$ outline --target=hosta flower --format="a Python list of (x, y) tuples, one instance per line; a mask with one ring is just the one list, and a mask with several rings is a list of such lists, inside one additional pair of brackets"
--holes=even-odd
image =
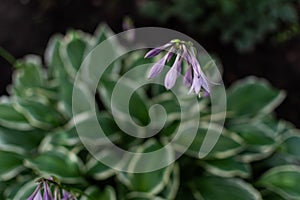
[[(27, 200), (76, 200), (77, 198), (71, 193), (63, 189), (61, 189), (59, 184), (55, 182), (52, 178), (50, 179), (48, 179), (42, 178), (38, 180), (39, 183), (37, 187)], [(50, 185), (54, 185), (54, 195), (52, 195), (52, 191), (50, 187)], [(62, 196), (61, 194), (62, 192)]]
[(166, 75), (164, 84), (167, 89), (171, 89), (174, 86), (177, 79), (181, 73), (183, 66), (182, 64), (184, 60), (188, 64), (188, 68), (185, 71), (183, 82), (185, 86), (190, 88), (188, 93), (195, 93), (199, 96), (202, 91), (205, 97), (210, 94), (209, 82), (207, 78), (201, 68), (200, 64), (197, 59), (194, 49), (193, 44), (190, 42), (181, 41), (176, 39), (162, 46), (153, 49), (148, 52), (145, 56), (145, 58), (150, 58), (156, 56), (164, 51), (167, 51), (166, 55), (163, 56), (158, 62), (153, 65), (148, 74), (148, 78), (153, 78), (160, 74), (166, 63), (169, 62), (173, 55), (177, 54), (174, 62), (172, 66)]

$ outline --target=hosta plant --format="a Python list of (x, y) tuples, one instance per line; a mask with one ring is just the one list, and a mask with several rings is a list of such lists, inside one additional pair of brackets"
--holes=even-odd
[[(191, 117), (186, 119), (189, 128), (196, 128), (197, 132), (191, 145), (184, 152), (179, 143), (171, 148), (169, 153), (163, 154), (152, 160), (142, 160), (138, 157), (125, 159), (125, 166), (134, 167), (140, 164), (147, 166), (170, 159), (170, 154), (183, 153), (175, 162), (155, 171), (138, 173), (117, 170), (98, 161), (82, 143), (75, 126), (72, 106), (78, 109), (81, 105), (72, 105), (72, 90), (81, 90), (82, 94), (88, 91), (88, 80), (82, 81), (80, 86), (74, 85), (75, 75), (87, 54), (96, 46), (112, 34), (108, 27), (101, 25), (93, 36), (73, 29), (64, 36), (58, 35), (53, 36), (48, 44), (44, 58), (34, 55), (29, 55), (17, 61), (14, 66), (13, 84), (8, 87), (9, 95), (1, 97), (0, 112), (0, 199), (38, 199), (145, 200), (183, 199), (210, 200), (248, 200), (300, 199), (300, 135), (293, 125), (285, 121), (276, 119), (273, 110), (280, 104), (284, 97), (284, 93), (275, 89), (262, 79), (251, 77), (239, 81), (227, 89), (227, 115), (222, 133), (213, 149), (204, 157), (200, 157), (199, 149), (209, 128), (212, 135), (221, 125), (218, 120), (225, 113), (211, 113), (211, 104), (207, 95), (200, 95), (196, 102), (200, 107), (200, 122)], [(144, 58), (146, 52), (136, 51), (129, 54), (112, 63), (99, 82), (96, 95), (90, 99), (83, 95), (79, 101), (96, 101), (96, 116), (106, 135), (113, 143), (124, 149), (134, 152), (149, 152), (158, 149), (171, 140), (180, 123), (180, 106), (173, 93), (164, 87), (152, 84), (141, 87), (131, 96), (128, 107), (136, 123), (146, 126), (150, 120), (148, 109), (152, 104), (159, 104), (164, 107), (168, 117), (163, 129), (153, 137), (137, 138), (127, 134), (117, 125), (110, 106), (113, 88), (124, 73), (139, 64), (154, 61)], [(91, 126), (87, 117), (80, 122), (81, 128), (88, 134), (93, 134), (96, 127)], [(126, 81), (136, 85), (139, 78), (147, 78), (146, 74), (127, 77)], [(102, 151), (100, 156), (112, 160), (116, 159), (114, 154), (108, 151)], [(201, 93), (196, 83), (188, 82), (192, 92)], [(179, 138), (182, 143), (190, 136), (188, 131)], [(171, 86), (175, 75), (173, 74), (166, 86)], [(120, 118), (121, 123), (127, 124), (127, 118)], [(188, 98), (194, 94), (183, 94)], [(116, 102), (122, 105), (122, 98)], [(194, 105), (190, 105), (191, 113)], [(172, 59), (168, 62), (177, 62)], [(127, 89), (123, 87), (125, 94)]]

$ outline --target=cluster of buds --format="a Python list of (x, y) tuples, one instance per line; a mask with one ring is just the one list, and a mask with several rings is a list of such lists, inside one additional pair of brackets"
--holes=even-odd
[(148, 52), (145, 56), (145, 58), (150, 58), (158, 55), (163, 51), (167, 52), (158, 62), (154, 64), (149, 73), (148, 76), (149, 79), (156, 77), (162, 70), (167, 62), (169, 62), (173, 55), (176, 55), (175, 61), (170, 69), (166, 75), (164, 84), (167, 89), (171, 89), (174, 86), (177, 79), (181, 73), (183, 68), (182, 64), (184, 60), (188, 64), (188, 68), (185, 72), (183, 82), (185, 86), (190, 88), (188, 93), (195, 93), (200, 96), (200, 93), (203, 91), (204, 96), (208, 96), (210, 93), (209, 82), (207, 78), (201, 68), (200, 64), (197, 59), (195, 49), (191, 42), (182, 41), (178, 39), (175, 39), (164, 45), (153, 49)]
[(52, 178), (48, 179), (44, 178), (41, 178), (37, 180), (38, 184), (37, 188), (34, 191), (27, 199), (28, 200), (77, 200), (76, 196), (73, 194), (65, 190), (66, 189), (61, 189), (61, 186)]

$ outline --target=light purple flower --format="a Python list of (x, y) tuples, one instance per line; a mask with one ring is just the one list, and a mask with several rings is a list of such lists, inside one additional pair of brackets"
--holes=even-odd
[[(48, 179), (42, 178), (38, 180), (39, 184), (32, 194), (26, 199), (29, 200), (75, 200), (77, 199), (72, 193), (68, 192), (64, 189), (62, 189), (58, 183), (57, 184), (53, 178)], [(54, 197), (52, 196), (52, 192), (50, 187), (49, 184), (52, 185), (54, 185)], [(63, 197), (61, 197), (61, 192), (63, 195)]]
[(43, 183), (44, 188), (44, 192), (43, 199), (46, 200), (53, 200), (53, 199), (50, 188), (47, 182), (45, 180)]
[(179, 76), (182, 70), (183, 65), (181, 64), (184, 59), (188, 65), (188, 67), (185, 72), (183, 80), (183, 84), (187, 87), (189, 87), (189, 93), (193, 92), (200, 96), (200, 93), (203, 92), (203, 96), (208, 96), (210, 93), (209, 81), (208, 79), (202, 70), (199, 62), (198, 62), (196, 54), (193, 46), (191, 42), (187, 42), (176, 39), (162, 46), (153, 49), (148, 52), (145, 56), (145, 58), (150, 58), (155, 56), (162, 52), (170, 47), (167, 54), (156, 63), (154, 65), (151, 69), (148, 75), (148, 78), (153, 78), (159, 74), (162, 70), (165, 64), (170, 61), (171, 57), (173, 56), (173, 52), (176, 52), (177, 56), (171, 68), (166, 75), (165, 80), (165, 85), (166, 89), (171, 89), (175, 84), (176, 80)]
[(169, 61), (173, 53), (174, 52), (168, 52), (167, 54), (156, 63), (153, 66), (150, 70), (149, 75), (148, 73), (148, 78), (151, 79), (157, 76), (162, 70), (165, 65), (165, 63)]
[(180, 74), (181, 70), (181, 64), (182, 60), (180, 55), (177, 55), (177, 56), (173, 65), (166, 75), (165, 80), (165, 86), (167, 89), (171, 89), (175, 84), (176, 80)]
[(150, 58), (155, 56), (162, 52), (164, 50), (173, 45), (171, 44), (173, 43), (168, 43), (162, 46), (158, 47), (157, 47), (149, 51), (145, 56), (145, 58)]
[(183, 82), (186, 87), (190, 87), (192, 85), (193, 77), (193, 72), (192, 67), (189, 67), (187, 70), (185, 75), (184, 76)]
[(64, 190), (62, 191), (63, 193), (63, 198), (60, 200), (69, 200), (74, 199), (72, 194)]
[(42, 200), (41, 191), (40, 191), (42, 187), (40, 183), (38, 186), (30, 196), (30, 197), (27, 198), (27, 200)]

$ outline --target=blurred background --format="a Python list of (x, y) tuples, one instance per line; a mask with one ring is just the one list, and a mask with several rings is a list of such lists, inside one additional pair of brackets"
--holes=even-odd
[[(182, 32), (194, 38), (211, 54), (218, 58), (224, 67), (224, 81), (227, 86), (238, 79), (251, 75), (265, 78), (276, 87), (286, 91), (288, 95), (285, 101), (277, 110), (278, 116), (292, 122), (300, 129), (300, 86), (299, 82), (300, 74), (300, 24), (300, 0), (255, 0), (251, 1), (239, 0), (123, 0), (26, 0), (1, 0), (0, 9), (0, 47), (11, 53), (14, 57), (19, 58), (27, 54), (36, 54), (43, 55), (49, 38), (55, 33), (64, 33), (70, 29), (80, 29), (87, 32), (94, 32), (99, 23), (106, 23), (117, 33), (123, 30), (122, 25), (124, 18), (130, 18), (135, 27), (154, 26), (169, 28)], [(6, 88), (11, 81), (12, 67), (5, 59), (0, 58), (0, 95), (7, 94)]]

